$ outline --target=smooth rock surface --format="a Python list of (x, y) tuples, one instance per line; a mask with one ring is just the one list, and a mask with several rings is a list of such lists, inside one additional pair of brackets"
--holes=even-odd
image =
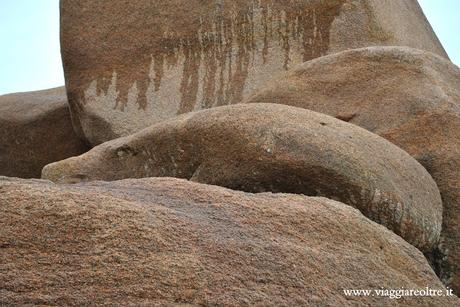
[(65, 88), (61, 87), (42, 91), (11, 94), (0, 96), (0, 175), (27, 178), (40, 178), (42, 168), (49, 163), (61, 160), (84, 153), (89, 148), (77, 136), (73, 130)]
[(370, 221), (352, 207), (327, 199), (284, 194), (251, 194), (174, 179), (158, 178), (127, 180), (116, 182), (98, 182), (74, 185), (55, 185), (47, 181), (0, 178), (0, 304), (11, 305), (194, 305), (333, 306), (382, 305), (421, 306), (458, 306), (460, 302), (456, 296), (428, 297), (404, 297), (397, 300), (378, 296), (344, 296), (344, 289), (438, 289), (446, 292), (423, 256), (417, 249), (383, 227)]
[(389, 228), (422, 250), (429, 250), (437, 241), (441, 228), (442, 206), (439, 192), (433, 180), (423, 167), (409, 155), (384, 139), (363, 129), (328, 116), (303, 109), (273, 104), (240, 104), (185, 114), (177, 118), (157, 124), (131, 136), (117, 139), (100, 145), (83, 155), (48, 165), (43, 169), (42, 178), (64, 183), (84, 181), (150, 177), (176, 177), (251, 192), (261, 192), (265, 191), (295, 193), (332, 198), (360, 209), (365, 215)]
[(408, 48), (394, 47), (374, 47), (343, 52), (307, 62), (286, 75), (267, 84), (253, 95), (247, 102), (264, 103), (277, 103), (300, 107), (331, 115), (367, 129), (389, 140), (409, 153), (429, 171), (440, 189), (444, 204), (443, 227), (439, 248), (430, 257), (434, 258), (434, 264), (443, 281), (460, 293), (460, 69), (449, 61), (430, 53)]
[(239, 103), (256, 88), (273, 77), (303, 62), (332, 52), (373, 45), (403, 45), (431, 51), (443, 56), (447, 56), (426, 19), (416, 0), (296, 0), (292, 1), (282, 0), (177, 0), (161, 1), (141, 0), (123, 1), (101, 0), (61, 0), (61, 44), (68, 95), (78, 133), (94, 145), (121, 136), (129, 135), (155, 123), (190, 111), (217, 106)]

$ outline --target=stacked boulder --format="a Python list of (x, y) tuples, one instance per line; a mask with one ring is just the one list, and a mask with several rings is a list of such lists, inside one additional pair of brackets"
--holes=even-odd
[(276, 103), (304, 108), (328, 114), (364, 128), (383, 137), (403, 149), (423, 165), (436, 181), (442, 195), (444, 207), (443, 216), (443, 229), (440, 243), (430, 257), (442, 280), (460, 292), (460, 69), (449, 61), (428, 52), (402, 47), (372, 47), (347, 51), (323, 57), (305, 63), (280, 78), (266, 84), (248, 99), (247, 103)]
[(371, 221), (351, 207), (329, 199), (289, 194), (252, 194), (178, 179), (164, 178), (133, 179), (111, 182), (95, 182), (72, 185), (60, 185), (41, 180), (24, 180), (0, 178), (0, 224), (0, 265), (2, 269), (0, 276), (0, 303), (7, 305), (145, 305), (222, 305), (226, 306), (257, 305), (333, 306), (380, 305), (393, 302), (406, 306), (457, 306), (460, 300), (454, 296), (406, 296), (396, 300), (389, 297), (347, 295), (343, 290), (360, 289), (431, 289), (442, 290), (443, 286), (431, 269), (420, 251), (386, 228)]
[(442, 205), (438, 188), (428, 172), (406, 152), (380, 137), (356, 126), (325, 115), (303, 109), (274, 104), (238, 104), (186, 114), (174, 119), (154, 125), (134, 135), (113, 140), (100, 145), (83, 155), (48, 165), (43, 169), (42, 178), (61, 183), (102, 180), (107, 181), (131, 178), (160, 177), (174, 177), (251, 192), (284, 192), (326, 197), (337, 200), (359, 209), (370, 218), (386, 226), (422, 250), (430, 250), (438, 240), (441, 229)]
[(84, 153), (90, 148), (76, 134), (72, 126), (65, 88), (62, 87), (43, 91), (12, 94), (0, 96), (0, 175), (13, 177), (30, 178), (40, 177), (42, 168), (47, 164)]
[(96, 145), (114, 138), (131, 134), (160, 121), (191, 111), (223, 105), (239, 103), (264, 83), (303, 62), (331, 53), (353, 48), (384, 45), (401, 45), (430, 51), (444, 57), (448, 57), (415, 0), (382, 1), (378, 0), (173, 0), (164, 1), (61, 0), (61, 38), (63, 61), (69, 100), (75, 120), (75, 130), (92, 144)]
[[(382, 1), (372, 0), (299, 0), (291, 1), (255, 0), (157, 1), (61, 0), (61, 40), (68, 101), (61, 100), (62, 116), (39, 116), (45, 124), (63, 121), (59, 126), (27, 126), (22, 135), (53, 135), (55, 127), (72, 127), (70, 131), (58, 128), (62, 139), (52, 139), (45, 163), (22, 163), (14, 141), (3, 138), (7, 154), (0, 149), (0, 176), (0, 197), (0, 285), (0, 304), (77, 305), (100, 304), (131, 305), (400, 305), (429, 306), (460, 305), (460, 272), (460, 69), (451, 63), (415, 0)], [(26, 142), (29, 157), (41, 153), (40, 142)], [(50, 97), (63, 89), (29, 94), (33, 97)], [(42, 108), (30, 108), (30, 114), (49, 113), (46, 102)], [(38, 177), (42, 179), (28, 180), (9, 177)]]

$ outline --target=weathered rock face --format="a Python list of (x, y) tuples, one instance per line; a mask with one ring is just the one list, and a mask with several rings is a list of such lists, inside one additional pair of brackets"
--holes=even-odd
[(365, 130), (325, 115), (298, 108), (272, 104), (240, 104), (186, 114), (174, 119), (160, 123), (131, 136), (118, 139), (102, 144), (83, 155), (48, 165), (43, 169), (42, 177), (57, 182), (73, 182), (95, 180), (114, 180), (126, 178), (157, 177), (175, 177), (252, 192), (265, 191), (299, 193), (336, 199), (358, 208), (367, 216), (393, 230), (409, 242), (423, 250), (428, 250), (437, 242), (441, 224), (442, 210), (440, 195), (435, 183), (423, 167), (406, 153), (387, 141)]
[(0, 264), (2, 268), (0, 303), (8, 305), (91, 305), (95, 304), (148, 305), (190, 304), (203, 305), (314, 305), (343, 306), (395, 304), (421, 306), (454, 306), (460, 303), (456, 296), (430, 297), (404, 297), (398, 300), (374, 296), (365, 297), (345, 296), (343, 289), (423, 289), (428, 288), (445, 290), (421, 253), (414, 247), (383, 227), (370, 221), (352, 207), (327, 199), (284, 194), (251, 194), (174, 179), (157, 178), (70, 185), (55, 185), (46, 181), (18, 180), (3, 178), (0, 182)]
[(460, 293), (460, 91), (460, 69), (448, 61), (429, 53), (408, 48), (388, 47), (375, 47), (344, 52), (307, 62), (285, 76), (268, 84), (250, 98), (247, 102), (269, 103), (273, 102), (305, 108), (335, 116), (365, 128), (386, 138), (412, 155), (429, 171), (440, 189), (444, 204), (443, 231), (439, 250), (435, 251), (436, 265), (442, 280)]
[(28, 178), (40, 178), (42, 168), (47, 164), (81, 154), (88, 150), (87, 146), (78, 138), (73, 129), (66, 97), (65, 88), (56, 88), (43, 91), (12, 94), (0, 96), (0, 175)]
[(274, 76), (299, 63), (336, 51), (372, 45), (406, 45), (446, 55), (415, 0), (384, 1), (376, 0), (256, 0), (175, 0), (163, 1), (61, 0), (61, 43), (68, 94), (78, 132), (94, 145), (118, 137), (130, 134), (159, 121), (190, 111), (217, 106), (238, 103), (256, 88)]

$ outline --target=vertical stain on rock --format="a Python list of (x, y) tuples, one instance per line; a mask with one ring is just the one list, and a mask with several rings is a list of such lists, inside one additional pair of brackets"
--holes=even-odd
[(202, 57), (201, 56), (201, 51), (197, 46), (193, 44), (192, 40), (187, 40), (183, 47), (183, 51), (185, 59), (180, 90), (181, 94), (181, 101), (180, 106), (178, 112), (179, 114), (188, 112), (193, 110), (197, 98), (199, 83), (199, 68), (201, 64)]
[[(139, 109), (146, 110), (149, 106), (148, 94), (151, 82), (154, 92), (158, 92), (162, 86), (167, 71), (182, 66), (179, 93), (172, 93), (180, 98), (177, 113), (183, 113), (198, 109), (237, 103), (242, 99), (249, 73), (257, 58), (262, 58), (262, 65), (270, 65), (270, 51), (276, 46), (283, 51), (283, 68), (288, 69), (291, 62), (292, 46), (298, 46), (305, 61), (327, 54), (329, 39), (329, 30), (334, 19), (339, 13), (344, 0), (323, 1), (289, 0), (278, 1), (272, 0), (230, 1), (205, 1), (201, 10), (182, 15), (173, 11), (164, 11), (169, 5), (160, 3), (149, 3), (148, 12), (161, 15), (162, 27), (158, 27), (160, 32), (152, 29), (148, 47), (143, 46), (141, 58), (117, 59), (123, 63), (116, 68), (117, 76), (117, 102), (114, 108), (124, 110), (128, 100), (128, 93), (135, 84), (137, 91), (137, 102)], [(98, 95), (106, 92), (111, 83), (112, 70), (106, 67), (107, 71), (100, 73), (97, 82)]]

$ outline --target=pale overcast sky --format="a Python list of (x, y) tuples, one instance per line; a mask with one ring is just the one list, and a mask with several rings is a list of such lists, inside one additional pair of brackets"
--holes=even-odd
[[(44, 89), (64, 85), (64, 81), (60, 56), (59, 33), (59, 0), (0, 0), (0, 39), (2, 44), (0, 50), (0, 94)], [(427, 17), (453, 62), (460, 66), (460, 0), (419, 0), (422, 7)]]

